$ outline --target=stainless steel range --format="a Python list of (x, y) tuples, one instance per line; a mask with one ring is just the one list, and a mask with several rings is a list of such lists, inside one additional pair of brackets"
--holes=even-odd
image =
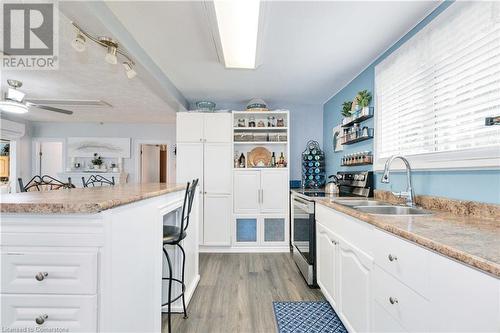
[[(315, 216), (315, 200), (331, 195), (322, 191), (305, 189), (307, 190), (292, 191), (291, 200), (291, 248), (293, 254), (293, 258), (309, 286), (316, 287), (316, 237)], [(334, 197), (368, 197), (373, 195), (373, 173), (370, 171), (360, 171), (358, 172), (338, 172), (337, 175), (339, 187), (339, 193)]]

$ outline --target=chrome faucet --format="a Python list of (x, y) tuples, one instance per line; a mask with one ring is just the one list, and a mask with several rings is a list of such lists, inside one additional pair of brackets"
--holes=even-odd
[(407, 187), (406, 191), (396, 192), (392, 192), (395, 196), (406, 199), (406, 205), (412, 207), (416, 206), (415, 200), (415, 196), (412, 185), (411, 176), (411, 168), (408, 160), (404, 156), (398, 155), (393, 155), (386, 161), (384, 170), (381, 181), (383, 183), (389, 183), (390, 166), (394, 160), (398, 158), (402, 160), (406, 167), (407, 183)]

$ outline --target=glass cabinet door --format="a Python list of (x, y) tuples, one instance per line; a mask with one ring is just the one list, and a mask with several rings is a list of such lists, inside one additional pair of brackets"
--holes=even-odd
[(236, 243), (246, 243), (257, 242), (257, 218), (250, 218), (244, 217), (246, 218), (236, 218)]
[(267, 217), (263, 219), (264, 227), (264, 242), (285, 242), (285, 226), (286, 218)]

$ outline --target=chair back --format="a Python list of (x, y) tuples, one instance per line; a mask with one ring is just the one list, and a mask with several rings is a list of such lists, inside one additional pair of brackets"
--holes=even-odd
[(90, 175), (86, 181), (84, 176), (82, 179), (83, 187), (89, 187), (90, 184), (92, 187), (105, 185), (114, 186), (115, 184), (115, 180), (113, 175), (110, 180), (100, 175)]
[(184, 197), (184, 201), (182, 210), (181, 223), (180, 227), (181, 231), (178, 241), (181, 241), (182, 233), (187, 230), (189, 225), (190, 215), (194, 198), (195, 193), (199, 180), (200, 179), (196, 179), (191, 182), (192, 183), (188, 182), (187, 184), (185, 193)]
[(18, 182), (20, 187), (21, 192), (40, 191), (46, 191), (62, 189), (75, 188), (71, 181), (71, 177), (68, 177), (68, 181), (69, 182), (65, 183), (48, 175), (39, 176), (41, 175), (36, 175), (24, 186), (21, 178), (18, 178)]

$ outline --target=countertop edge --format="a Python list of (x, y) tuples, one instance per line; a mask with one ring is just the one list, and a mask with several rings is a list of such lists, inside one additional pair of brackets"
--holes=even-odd
[(10, 203), (0, 202), (0, 214), (35, 214), (40, 215), (61, 214), (93, 214), (98, 213), (121, 206), (148, 199), (163, 195), (186, 190), (185, 189), (185, 185), (176, 185), (171, 188), (156, 190), (141, 194), (131, 195), (124, 199), (114, 199), (104, 200), (97, 202), (87, 202), (66, 204), (62, 202), (55, 202), (35, 203), (31, 202), (19, 203)]
[(373, 219), (368, 215), (345, 206), (332, 202), (327, 202), (323, 200), (315, 200), (315, 202), (325, 207), (330, 208), (370, 224), (380, 229), (405, 239), (440, 254), (477, 269), (496, 278), (500, 278), (500, 265), (483, 258), (468, 253), (457, 249), (445, 244), (441, 243), (435, 241), (419, 235), (387, 224), (382, 223)]

